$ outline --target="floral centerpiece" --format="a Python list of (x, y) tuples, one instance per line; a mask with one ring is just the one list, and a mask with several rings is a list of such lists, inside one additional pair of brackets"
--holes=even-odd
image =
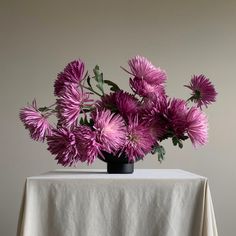
[[(128, 61), (129, 69), (122, 68), (129, 76), (129, 83), (132, 93), (125, 91), (113, 82), (104, 78), (99, 66), (95, 66), (92, 77), (86, 70), (84, 62), (77, 60), (70, 62), (63, 71), (59, 73), (54, 84), (54, 93), (57, 98), (55, 103), (50, 106), (38, 107), (35, 98), (31, 104), (21, 109), (19, 117), (29, 131), (31, 138), (37, 141), (47, 141), (48, 149), (60, 165), (67, 166), (75, 165), (79, 162), (86, 162), (90, 165), (97, 158), (113, 164), (108, 172), (117, 172), (122, 171), (115, 167), (125, 164), (129, 165), (140, 159), (144, 159), (148, 153), (157, 154), (159, 162), (163, 160), (166, 151), (161, 144), (163, 140), (172, 139), (173, 145), (183, 148), (183, 141), (190, 139), (194, 147), (206, 144), (208, 139), (208, 120), (202, 108), (214, 102), (217, 94), (213, 85), (204, 75), (194, 75), (189, 84), (184, 86), (191, 90), (191, 96), (186, 100), (175, 98), (170, 98), (165, 91), (165, 85), (167, 78), (166, 72), (160, 68), (154, 66), (147, 58), (136, 56)], [(56, 124), (51, 124), (48, 118), (54, 114), (58, 120)], [(133, 166), (128, 172), (133, 172)]]

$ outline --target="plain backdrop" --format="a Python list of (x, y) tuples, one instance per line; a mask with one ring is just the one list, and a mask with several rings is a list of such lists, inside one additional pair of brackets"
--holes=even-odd
[[(167, 92), (170, 97), (188, 98), (190, 92), (182, 86), (188, 83), (192, 75), (203, 73), (214, 83), (219, 94), (216, 103), (205, 110), (209, 118), (209, 142), (205, 147), (195, 150), (189, 141), (185, 142), (182, 150), (172, 146), (169, 140), (163, 143), (167, 152), (165, 161), (160, 165), (156, 156), (147, 156), (144, 161), (137, 162), (134, 168), (178, 168), (193, 172), (208, 177), (212, 195), (218, 227), (219, 235), (226, 236), (234, 236), (236, 231), (235, 217), (236, 207), (236, 192), (235, 188), (236, 178), (235, 118), (236, 62), (236, 1), (173, 0), (119, 1), (108, 0), (92, 1), (23, 1), (0, 0), (0, 113), (0, 153), (0, 235), (5, 236), (15, 235), (18, 216), (25, 178), (60, 167), (46, 149), (46, 144), (38, 143), (32, 141), (19, 119), (19, 109), (35, 98), (40, 106), (49, 105), (55, 102), (53, 94), (53, 84), (57, 75), (69, 61), (80, 58), (86, 62), (86, 67), (90, 72), (96, 64), (100, 65), (106, 79), (114, 80), (124, 89), (128, 89), (128, 75), (120, 69), (120, 65), (127, 68), (127, 60), (138, 54), (149, 58), (155, 65), (165, 69), (168, 75)], [(105, 164), (98, 160), (91, 167), (80, 163), (77, 168), (106, 168)]]

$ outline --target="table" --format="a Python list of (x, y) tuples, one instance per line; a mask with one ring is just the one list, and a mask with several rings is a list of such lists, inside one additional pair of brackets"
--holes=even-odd
[(73, 170), (56, 170), (38, 176), (28, 177), (25, 184), (24, 194), (18, 222), (18, 230), (17, 235), (30, 236), (149, 236), (218, 236), (211, 195), (207, 178), (192, 173), (177, 169), (136, 169), (133, 174), (108, 174), (103, 170)]

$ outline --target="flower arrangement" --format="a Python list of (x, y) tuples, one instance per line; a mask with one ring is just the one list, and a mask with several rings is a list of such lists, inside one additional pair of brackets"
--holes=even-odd
[[(49, 151), (54, 155), (58, 163), (64, 166), (70, 166), (80, 162), (93, 163), (97, 157), (104, 158), (104, 152), (116, 155), (118, 159), (122, 153), (126, 156), (129, 162), (134, 162), (138, 159), (143, 159), (148, 153), (157, 154), (159, 162), (163, 160), (165, 152), (161, 142), (168, 138), (172, 139), (173, 144), (182, 148), (185, 140), (190, 139), (194, 147), (206, 144), (208, 139), (208, 120), (202, 109), (215, 101), (217, 93), (211, 82), (203, 75), (193, 75), (189, 85), (185, 85), (191, 92), (191, 97), (186, 100), (175, 98), (170, 98), (165, 91), (165, 83), (167, 79), (166, 71), (154, 66), (148, 59), (137, 55), (128, 61), (129, 69), (122, 68), (129, 76), (129, 83), (132, 93), (122, 90), (117, 84), (104, 78), (99, 66), (95, 66), (92, 77), (85, 70), (85, 64), (80, 60), (76, 60), (69, 63), (62, 72), (58, 74), (54, 84), (54, 93), (57, 98), (55, 103), (50, 106), (38, 107), (35, 99), (31, 104), (20, 110), (20, 118), (24, 125), (29, 131), (31, 138), (37, 141), (47, 141)], [(52, 115), (56, 115), (58, 122), (54, 125), (50, 123), (48, 118)], [(107, 86), (109, 92), (104, 91)]]

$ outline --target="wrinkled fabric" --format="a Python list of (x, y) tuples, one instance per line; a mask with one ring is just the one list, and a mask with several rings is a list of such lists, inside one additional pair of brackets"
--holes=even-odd
[(157, 170), (151, 169), (138, 169), (132, 174), (108, 174), (103, 170), (58, 170), (37, 176), (27, 178), (19, 218), (17, 235), (22, 236), (217, 236), (217, 229), (212, 201), (208, 182), (207, 178), (184, 171), (172, 169), (162, 169)]

